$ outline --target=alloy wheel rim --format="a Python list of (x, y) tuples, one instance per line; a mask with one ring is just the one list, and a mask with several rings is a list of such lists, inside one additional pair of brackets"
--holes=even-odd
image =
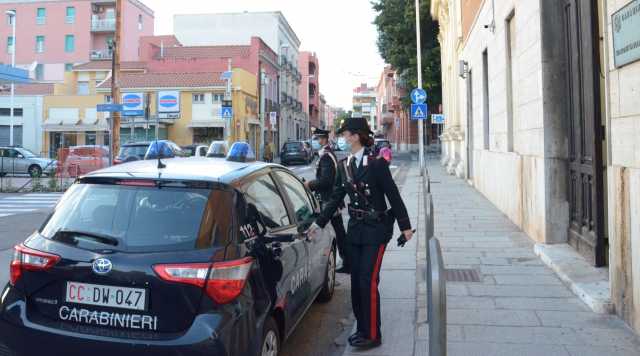
[(262, 356), (277, 356), (278, 354), (278, 344), (277, 337), (274, 331), (270, 330), (265, 337), (265, 338), (262, 349)]
[(335, 252), (330, 253), (329, 261), (328, 276), (327, 276), (329, 284), (329, 289), (332, 293), (333, 292), (335, 285), (335, 275), (336, 267), (335, 256)]

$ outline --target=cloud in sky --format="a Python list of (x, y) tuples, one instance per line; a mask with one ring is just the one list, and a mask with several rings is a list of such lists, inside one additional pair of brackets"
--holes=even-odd
[(141, 0), (155, 11), (155, 32), (160, 35), (173, 33), (173, 15), (178, 14), (256, 11), (282, 11), (301, 41), (301, 50), (317, 52), (320, 63), (320, 90), (325, 96), (329, 105), (350, 109), (352, 90), (362, 82), (375, 86), (385, 63), (378, 53), (376, 44), (377, 36), (376, 28), (372, 23), (375, 16), (369, 0), (325, 0), (321, 1), (295, 0), (183, 0), (176, 1), (160, 0)]

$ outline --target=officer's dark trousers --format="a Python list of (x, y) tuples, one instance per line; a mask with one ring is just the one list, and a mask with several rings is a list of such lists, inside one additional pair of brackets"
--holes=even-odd
[(373, 340), (381, 338), (381, 328), (380, 296), (378, 291), (379, 275), (383, 257), (386, 248), (386, 244), (378, 245), (368, 245), (350, 244), (351, 260), (351, 290), (352, 306), (354, 314), (357, 320), (357, 330)]
[(330, 220), (336, 234), (337, 245), (339, 254), (343, 262), (343, 268), (350, 268), (350, 262), (349, 243), (348, 243), (342, 216), (340, 213), (338, 213)]

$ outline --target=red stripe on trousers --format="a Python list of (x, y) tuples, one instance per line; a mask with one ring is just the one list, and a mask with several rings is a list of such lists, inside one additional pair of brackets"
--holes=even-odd
[(378, 286), (378, 275), (380, 270), (382, 259), (386, 246), (387, 245), (381, 245), (378, 250), (377, 258), (371, 280), (370, 301), (370, 340), (376, 340), (378, 336), (377, 333), (377, 316), (378, 312), (377, 307), (378, 302), (377, 298)]

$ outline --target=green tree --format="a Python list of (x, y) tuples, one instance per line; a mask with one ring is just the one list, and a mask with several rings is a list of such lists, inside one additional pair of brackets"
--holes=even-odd
[[(415, 0), (374, 0), (372, 3), (373, 9), (378, 13), (374, 22), (378, 31), (378, 49), (383, 59), (400, 73), (406, 89), (417, 87), (416, 29), (415, 22)], [(431, 0), (420, 0), (421, 28), (421, 38), (423, 87), (428, 93), (428, 103), (431, 109), (442, 102), (441, 85), (441, 67), (440, 46), (437, 39), (439, 30), (438, 23), (432, 19), (430, 12), (430, 6)], [(406, 104), (410, 103), (409, 95), (402, 100)]]
[(352, 113), (351, 109), (350, 111), (344, 112), (340, 115), (334, 120), (334, 128), (333, 126), (334, 133), (338, 131), (338, 130), (341, 126), (342, 122), (348, 118), (351, 117)]

